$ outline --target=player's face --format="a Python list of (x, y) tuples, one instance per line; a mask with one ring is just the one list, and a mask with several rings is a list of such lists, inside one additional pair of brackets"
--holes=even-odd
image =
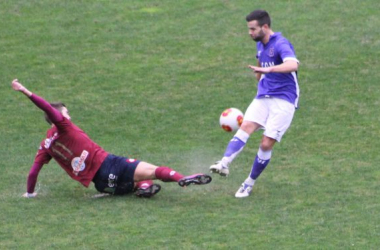
[(66, 107), (62, 107), (61, 114), (66, 118), (69, 120), (72, 118), (70, 117), (68, 109)]
[(265, 36), (265, 32), (263, 31), (263, 27), (260, 27), (257, 20), (254, 20), (247, 23), (247, 25), (249, 30), (249, 34), (254, 41), (258, 42), (263, 40)]

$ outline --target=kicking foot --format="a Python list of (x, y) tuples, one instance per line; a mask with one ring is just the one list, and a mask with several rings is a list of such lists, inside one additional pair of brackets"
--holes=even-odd
[(217, 161), (215, 164), (210, 166), (210, 168), (209, 168), (211, 173), (217, 173), (222, 176), (227, 177), (229, 174), (229, 170), (228, 166), (224, 166), (221, 161)]
[(238, 190), (235, 195), (236, 198), (244, 198), (249, 196), (252, 190), (252, 188), (253, 186), (243, 183), (242, 183), (241, 187)]
[(212, 179), (211, 176), (203, 174), (195, 174), (193, 175), (184, 177), (178, 181), (178, 184), (182, 187), (187, 186), (191, 184), (202, 185), (210, 183)]
[(158, 184), (154, 184), (146, 188), (137, 188), (135, 195), (139, 197), (149, 198), (153, 196), (158, 193), (161, 189), (161, 186)]

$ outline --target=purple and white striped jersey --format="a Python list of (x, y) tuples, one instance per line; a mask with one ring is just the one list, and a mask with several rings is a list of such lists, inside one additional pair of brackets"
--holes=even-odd
[[(256, 98), (275, 97), (285, 100), (295, 105), (296, 109), (298, 107), (299, 89), (297, 76), (297, 72), (292, 72), (290, 73), (274, 73), (262, 74), (258, 87)], [(294, 49), (290, 42), (278, 32), (275, 32), (270, 38), (268, 43), (264, 45), (263, 43), (257, 41), (257, 53), (256, 57), (259, 61), (262, 67), (269, 67), (281, 64), (288, 60), (294, 60), (299, 62), (296, 57)]]

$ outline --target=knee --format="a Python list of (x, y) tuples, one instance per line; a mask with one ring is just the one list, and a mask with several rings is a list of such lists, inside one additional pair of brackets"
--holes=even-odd
[(264, 136), (264, 137), (261, 142), (260, 146), (261, 150), (265, 151), (269, 151), (272, 150), (275, 144), (276, 140), (271, 138), (267, 137)]
[(240, 129), (249, 134), (249, 135), (253, 133), (257, 128), (256, 128), (254, 123), (246, 121), (243, 121), (242, 125), (241, 123)]
[(138, 181), (150, 179), (155, 179), (155, 172), (157, 168), (157, 166), (144, 162), (140, 162), (136, 168), (134, 175), (134, 181)]
[(261, 144), (260, 147), (262, 151), (268, 151), (272, 150), (273, 147), (267, 144)]

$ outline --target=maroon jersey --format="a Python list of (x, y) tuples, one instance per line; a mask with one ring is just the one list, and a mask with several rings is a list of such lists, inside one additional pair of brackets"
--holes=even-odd
[(88, 187), (93, 178), (108, 154), (107, 152), (89, 138), (87, 134), (69, 120), (64, 118), (60, 121), (55, 123), (53, 127), (47, 131), (46, 139), (42, 141), (34, 162), (41, 166), (49, 162), (53, 158), (67, 172), (70, 177)]

